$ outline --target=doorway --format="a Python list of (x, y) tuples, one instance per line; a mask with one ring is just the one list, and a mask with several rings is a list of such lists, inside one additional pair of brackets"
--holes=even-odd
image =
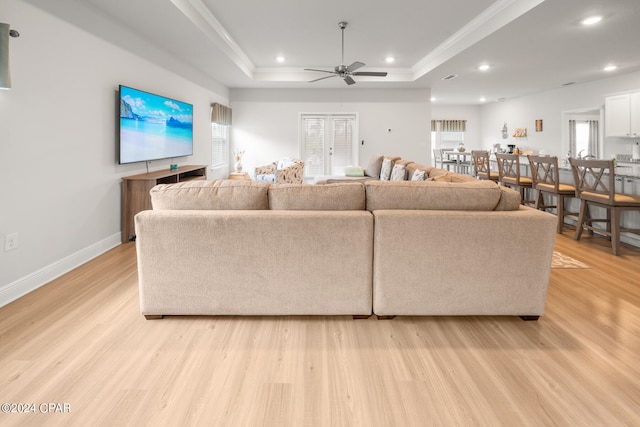
[(357, 114), (301, 114), (301, 128), (300, 151), (305, 164), (305, 178), (312, 178), (322, 175), (344, 175), (345, 167), (358, 164), (358, 125)]

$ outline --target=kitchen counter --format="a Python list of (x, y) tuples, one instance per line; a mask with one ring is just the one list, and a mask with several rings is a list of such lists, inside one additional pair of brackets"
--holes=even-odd
[[(640, 178), (640, 163), (624, 162), (617, 162), (616, 171), (616, 175), (624, 177)], [(571, 172), (570, 166), (565, 166), (559, 165), (559, 169), (565, 171)]]
[(640, 163), (636, 162), (618, 162), (616, 169), (616, 175), (628, 176), (631, 177), (640, 178)]

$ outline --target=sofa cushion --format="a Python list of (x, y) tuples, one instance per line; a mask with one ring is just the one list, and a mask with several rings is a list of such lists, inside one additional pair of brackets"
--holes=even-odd
[(384, 156), (379, 156), (373, 155), (370, 159), (368, 164), (366, 168), (366, 175), (370, 177), (379, 179), (383, 160)]
[(501, 191), (495, 182), (474, 180), (467, 182), (449, 182), (415, 181), (391, 182), (368, 181), (365, 185), (366, 191), (366, 208), (370, 211), (385, 209), (426, 210), (453, 210), (490, 211), (494, 210), (500, 201)]
[(429, 180), (437, 182), (474, 182), (478, 181), (477, 179), (468, 175), (464, 175), (456, 173), (451, 172), (447, 172), (443, 174), (432, 174), (429, 178)]
[(499, 211), (505, 211), (518, 210), (521, 204), (521, 197), (519, 192), (507, 187), (499, 186), (499, 188), (501, 191), (501, 196), (499, 201), (497, 205), (494, 210)]
[(415, 170), (421, 170), (425, 171), (425, 179), (430, 176), (432, 170), (441, 170), (443, 169), (435, 168), (431, 166), (420, 164), (413, 162), (409, 162), (407, 165), (407, 170), (408, 176), (413, 176)]
[(150, 190), (151, 201), (154, 210), (268, 210), (268, 190), (269, 184), (260, 182), (233, 180), (219, 180), (211, 181), (200, 180), (171, 184), (163, 184), (157, 185)]
[(392, 172), (390, 178), (391, 181), (401, 181), (405, 180), (406, 176), (406, 165), (404, 164), (395, 164), (393, 167)]
[(308, 211), (341, 210), (365, 210), (365, 195), (364, 184), (357, 182), (353, 183), (344, 183), (320, 185), (296, 184), (279, 184), (270, 186), (268, 191), (269, 207), (272, 210), (304, 210)]

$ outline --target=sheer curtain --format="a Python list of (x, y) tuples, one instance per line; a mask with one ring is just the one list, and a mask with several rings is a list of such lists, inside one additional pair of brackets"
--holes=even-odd
[(569, 152), (568, 157), (574, 157), (577, 155), (576, 132), (576, 121), (574, 120), (569, 120)]
[(599, 144), (598, 143), (598, 134), (599, 134), (598, 130), (599, 122), (595, 120), (588, 120), (589, 130), (588, 153), (598, 158), (599, 157), (598, 148)]

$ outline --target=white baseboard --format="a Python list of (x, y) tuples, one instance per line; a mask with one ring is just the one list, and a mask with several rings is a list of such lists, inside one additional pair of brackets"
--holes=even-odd
[(9, 284), (0, 289), (0, 307), (4, 306), (17, 299), (59, 277), (111, 249), (121, 244), (121, 234), (117, 233), (47, 266), (39, 270)]

